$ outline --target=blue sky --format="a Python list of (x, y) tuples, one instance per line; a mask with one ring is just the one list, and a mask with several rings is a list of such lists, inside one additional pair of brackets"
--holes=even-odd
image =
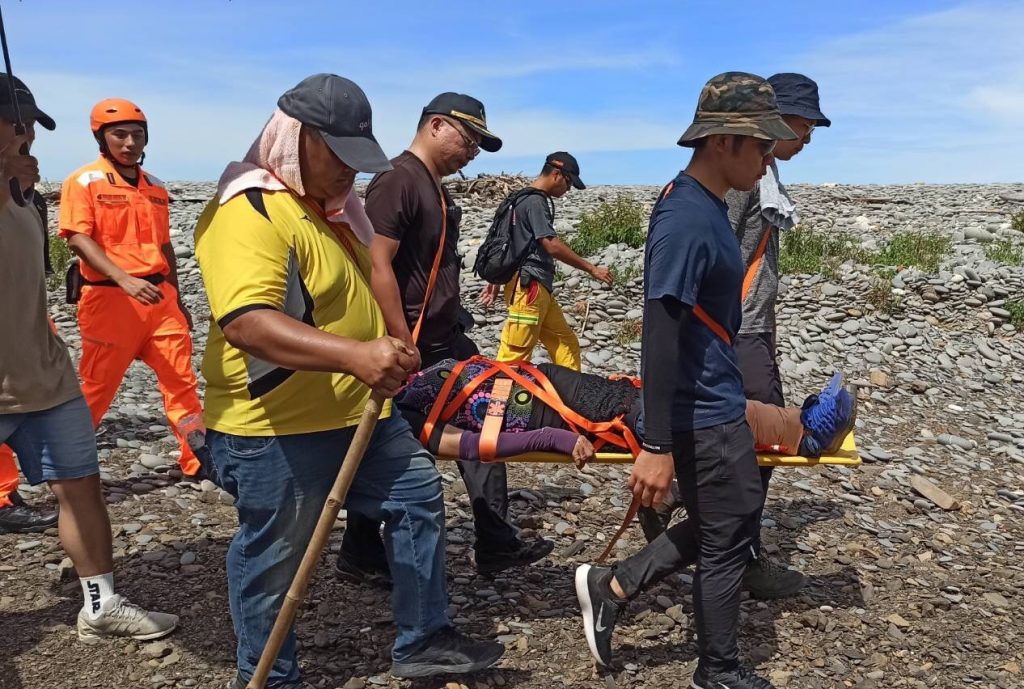
[(465, 172), (536, 171), (546, 153), (563, 148), (577, 155), (587, 182), (661, 184), (686, 163), (687, 152), (674, 144), (691, 119), (701, 86), (712, 75), (732, 69), (767, 75), (781, 71), (800, 71), (819, 81), (823, 109), (835, 124), (816, 132), (813, 144), (784, 168), (786, 181), (868, 183), (1021, 181), (1024, 176), (1024, 49), (1024, 2), (863, 1), (857, 3), (664, 1), (504, 2), (473, 3), (391, 0), (366, 3), (263, 0), (144, 2), (6, 0), (4, 13), (15, 73), (27, 81), (42, 107), (58, 121), (57, 132), (40, 131), (35, 150), (47, 179), (58, 180), (96, 155), (87, 120), (91, 104), (110, 95), (138, 101), (149, 117), (152, 140), (146, 166), (163, 179), (215, 179), (227, 162), (242, 157), (283, 91), (313, 72), (328, 71), (352, 78), (365, 89), (374, 108), (374, 132), (390, 156), (408, 145), (422, 106), (441, 90), (468, 92), (485, 102), (490, 128), (506, 141), (499, 154), (481, 154)]

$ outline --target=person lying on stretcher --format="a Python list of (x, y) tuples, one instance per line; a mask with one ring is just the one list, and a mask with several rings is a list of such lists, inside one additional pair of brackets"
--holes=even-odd
[[(393, 400), (416, 434), (432, 454), (472, 461), (493, 461), (533, 452), (552, 452), (571, 456), (579, 468), (595, 457), (595, 442), (611, 451), (631, 452), (637, 433), (642, 433), (641, 396), (636, 379), (602, 377), (551, 364), (532, 365), (519, 362), (504, 365), (478, 356), (463, 362), (448, 358), (415, 374)], [(801, 407), (778, 407), (748, 400), (746, 414), (758, 452), (810, 457), (836, 453), (854, 424), (856, 413), (856, 394), (843, 384), (838, 372), (820, 393), (808, 396)], [(514, 377), (504, 405), (504, 416), (489, 447), (492, 458), (481, 452), (484, 424), (496, 378)], [(588, 433), (588, 429), (615, 426), (609, 433)], [(456, 382), (447, 386), (453, 370), (458, 372)], [(495, 374), (481, 381), (488, 372)]]

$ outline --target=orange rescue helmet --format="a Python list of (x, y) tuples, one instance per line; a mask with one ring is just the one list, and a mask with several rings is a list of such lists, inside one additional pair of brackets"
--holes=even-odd
[(135, 104), (125, 99), (115, 98), (109, 98), (101, 101), (92, 108), (90, 115), (90, 123), (92, 132), (98, 136), (103, 128), (112, 124), (126, 122), (139, 122), (147, 129), (147, 139), (148, 135), (147, 119), (141, 109)]

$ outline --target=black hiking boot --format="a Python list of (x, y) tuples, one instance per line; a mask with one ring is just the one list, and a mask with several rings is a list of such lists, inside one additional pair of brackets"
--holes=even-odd
[(340, 552), (335, 562), (335, 574), (339, 579), (353, 584), (372, 587), (388, 591), (392, 591), (393, 583), (389, 566), (386, 561), (382, 564), (373, 564), (355, 561), (345, 556), (345, 552)]
[(745, 589), (754, 597), (760, 599), (774, 599), (790, 597), (797, 593), (805, 586), (807, 579), (802, 573), (782, 566), (770, 560), (762, 547), (757, 558), (749, 562), (744, 573), (742, 582)]
[(492, 574), (514, 567), (526, 566), (542, 559), (552, 552), (555, 543), (542, 537), (530, 542), (515, 539), (513, 546), (507, 549), (499, 550), (481, 550), (478, 542), (475, 554), (476, 565), (478, 573), (487, 575)]
[(16, 491), (8, 495), (12, 505), (0, 508), (0, 533), (39, 533), (56, 526), (58, 519), (58, 512), (47, 508), (30, 506)]
[(446, 626), (434, 633), (404, 660), (392, 662), (391, 671), (396, 678), (411, 678), (426, 677), (441, 674), (471, 674), (487, 668), (498, 662), (505, 650), (503, 645), (495, 641), (477, 641), (460, 633), (450, 626)]
[(741, 664), (729, 671), (713, 673), (704, 671), (700, 666), (692, 677), (691, 685), (692, 689), (776, 689), (772, 683), (757, 675), (749, 668)]

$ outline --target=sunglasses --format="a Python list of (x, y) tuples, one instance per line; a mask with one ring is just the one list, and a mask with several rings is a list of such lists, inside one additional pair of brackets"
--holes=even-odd
[(477, 139), (466, 134), (463, 127), (446, 118), (442, 118), (442, 120), (456, 131), (462, 139), (463, 143), (469, 151), (477, 151), (480, 147), (480, 143)]
[(764, 140), (758, 139), (757, 142), (758, 150), (763, 158), (767, 158), (772, 155), (777, 143), (775, 140)]

